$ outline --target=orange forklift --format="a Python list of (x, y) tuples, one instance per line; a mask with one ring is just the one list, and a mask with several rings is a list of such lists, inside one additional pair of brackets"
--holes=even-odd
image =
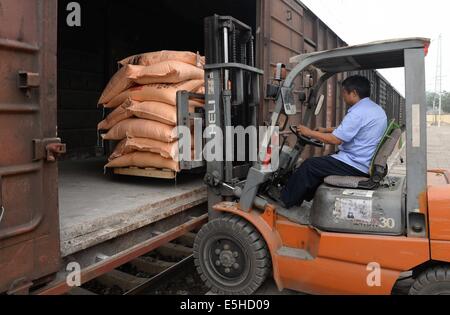
[[(311, 294), (361, 294), (390, 295), (403, 288), (403, 292), (411, 295), (450, 294), (450, 174), (443, 170), (427, 171), (427, 136), (425, 88), (425, 58), (431, 41), (421, 38), (390, 40), (296, 56), (290, 60), (294, 66), (284, 79), (285, 66), (278, 64), (275, 80), (267, 86), (267, 97), (273, 98), (276, 105), (271, 120), (271, 127), (262, 138), (259, 161), (250, 164), (215, 161), (209, 162), (205, 180), (209, 188), (210, 222), (200, 230), (195, 242), (194, 257), (199, 274), (214, 294), (254, 294), (269, 277), (273, 277), (279, 290), (288, 289)], [(319, 95), (323, 84), (336, 74), (363, 70), (404, 67), (406, 86), (405, 125), (403, 129), (394, 122), (390, 124), (373, 160), (370, 178), (340, 177), (328, 177), (317, 192), (312, 202), (290, 210), (284, 209), (267, 192), (281, 189), (298, 166), (301, 155), (308, 146), (324, 147), (322, 142), (299, 135), (294, 126), (289, 126), (289, 118), (297, 114), (296, 99), (297, 94), (305, 109), (303, 124), (310, 125), (312, 118), (320, 112), (324, 100)], [(259, 83), (258, 78), (262, 72), (247, 62), (252, 58), (229, 56), (235, 42), (242, 44), (251, 39), (250, 30), (233, 18), (216, 16), (206, 21), (207, 37), (214, 42), (207, 45), (206, 96), (207, 127), (227, 127), (240, 120), (232, 115), (240, 107), (250, 107), (248, 125), (257, 121), (252, 109), (258, 106)], [(387, 163), (403, 134), (406, 134), (406, 176), (390, 175)], [(297, 140), (295, 146), (290, 147), (284, 142), (280, 149), (276, 147), (275, 127), (293, 132)], [(294, 83), (305, 80), (314, 82), (305, 93), (299, 93)], [(274, 150), (280, 151), (276, 168), (272, 162)], [(238, 102), (233, 100), (241, 94), (245, 96)]]

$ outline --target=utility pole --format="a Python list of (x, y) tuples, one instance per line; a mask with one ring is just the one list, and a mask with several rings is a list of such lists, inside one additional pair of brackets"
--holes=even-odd
[[(437, 57), (436, 71), (435, 84), (435, 94), (433, 102), (433, 114), (435, 118), (435, 122), (434, 123), (441, 127), (442, 105), (442, 82), (443, 78), (442, 73), (442, 34), (440, 34), (438, 38)], [(438, 115), (436, 115), (436, 111), (437, 111), (436, 107), (438, 107)], [(437, 103), (438, 100), (438, 105)]]

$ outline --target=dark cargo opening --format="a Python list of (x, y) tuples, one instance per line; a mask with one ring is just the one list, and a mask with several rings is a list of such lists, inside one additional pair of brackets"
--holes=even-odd
[(204, 53), (203, 18), (214, 14), (231, 15), (256, 29), (257, 0), (227, 0), (217, 1), (199, 0), (195, 1), (175, 0), (153, 1), (130, 0), (126, 1), (114, 0), (78, 1), (81, 7), (81, 26), (69, 27), (66, 21), (69, 13), (67, 9), (68, 0), (59, 0), (58, 39), (58, 119), (59, 135), (68, 148), (67, 159), (83, 159), (104, 154), (98, 139), (96, 128), (102, 117), (103, 110), (96, 107), (101, 92), (117, 68), (117, 62), (126, 57), (139, 53), (162, 50), (183, 50)]
[(130, 177), (104, 176), (103, 167), (107, 162), (108, 143), (102, 144), (98, 137), (97, 126), (104, 116), (103, 109), (97, 107), (97, 101), (110, 78), (118, 69), (117, 62), (128, 56), (140, 53), (163, 50), (199, 51), (204, 56), (204, 32), (203, 19), (214, 14), (233, 16), (256, 29), (257, 13), (257, 0), (226, 0), (220, 1), (200, 0), (196, 1), (176, 0), (152, 1), (133, 0), (123, 1), (113, 0), (77, 1), (81, 7), (81, 27), (70, 27), (67, 23), (69, 0), (60, 0), (58, 12), (58, 135), (67, 146), (67, 153), (59, 164), (59, 191), (62, 255), (66, 256), (85, 248), (94, 246), (103, 239), (115, 237), (123, 231), (129, 231), (140, 227), (152, 217), (161, 219), (206, 201), (206, 193), (201, 174), (178, 177), (177, 181)]

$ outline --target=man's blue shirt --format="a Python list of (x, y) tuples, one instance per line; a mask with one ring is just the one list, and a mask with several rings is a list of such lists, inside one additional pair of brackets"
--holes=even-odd
[(332, 133), (344, 143), (339, 148), (340, 152), (332, 157), (353, 167), (365, 173), (369, 174), (370, 166), (377, 148), (387, 128), (387, 117), (385, 111), (378, 105), (369, 98), (365, 98), (350, 108), (347, 115), (340, 126)]

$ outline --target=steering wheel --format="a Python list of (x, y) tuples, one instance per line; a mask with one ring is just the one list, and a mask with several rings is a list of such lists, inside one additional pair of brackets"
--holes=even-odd
[(290, 129), (293, 134), (296, 135), (297, 139), (304, 144), (309, 145), (316, 146), (314, 147), (324, 148), (325, 146), (326, 145), (322, 142), (318, 140), (310, 138), (300, 134), (298, 131), (296, 126), (290, 126)]

